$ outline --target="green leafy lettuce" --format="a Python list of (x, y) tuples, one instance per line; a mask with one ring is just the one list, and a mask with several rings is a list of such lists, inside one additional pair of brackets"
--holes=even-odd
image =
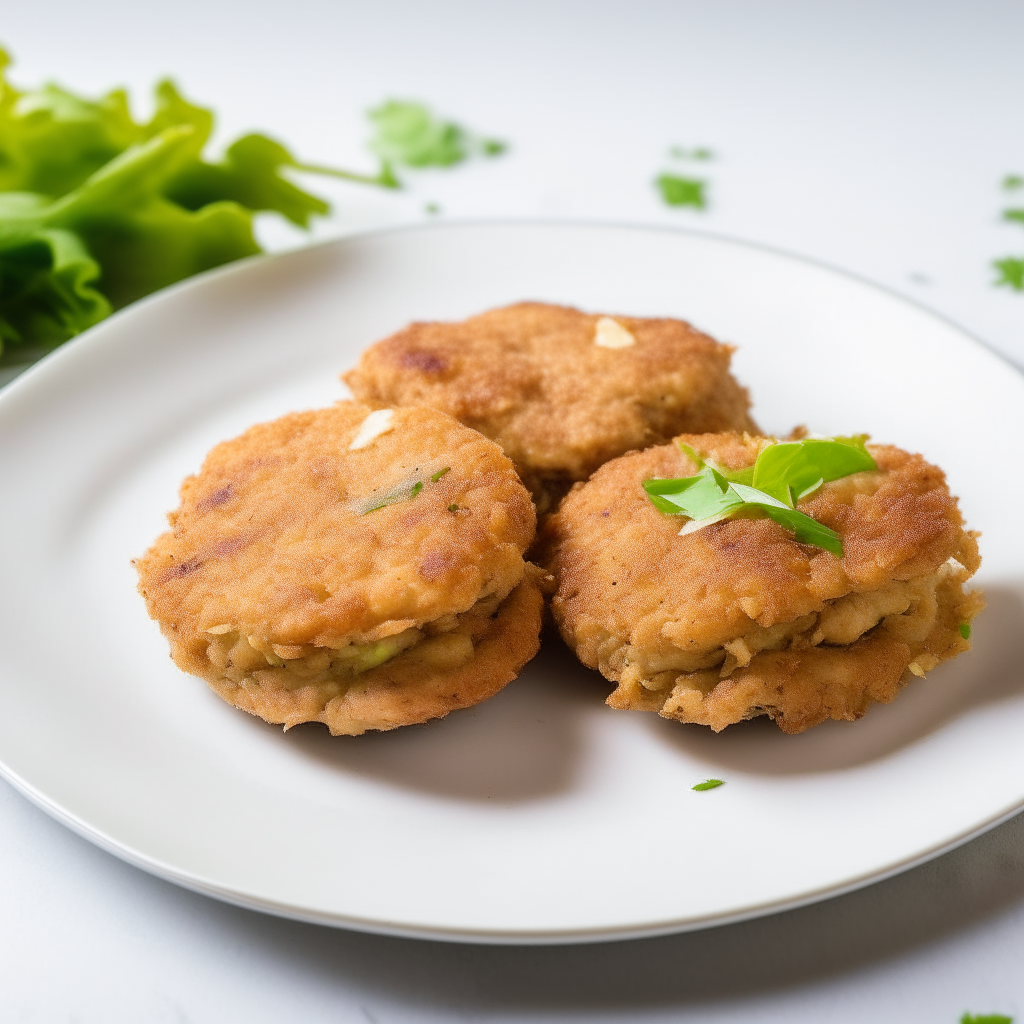
[(399, 100), (388, 100), (367, 113), (375, 128), (375, 134), (369, 146), (384, 162), (385, 166), (402, 165), (415, 168), (434, 167), (448, 167), (461, 162), (474, 152), (487, 156), (500, 155), (508, 146), (499, 140), (477, 137), (458, 124), (437, 118), (426, 105), (418, 102)]
[(118, 89), (97, 100), (84, 99), (53, 84), (31, 91), (18, 91), (4, 76), (10, 58), (0, 49), (0, 354), (9, 346), (55, 347), (136, 298), (199, 272), (262, 251), (253, 234), (253, 213), (273, 210), (301, 228), (308, 226), (311, 216), (327, 214), (329, 205), (286, 179), (282, 170), (314, 171), (385, 186), (396, 184), (385, 168), (376, 177), (299, 164), (281, 144), (263, 135), (249, 134), (230, 145), (221, 160), (209, 163), (202, 155), (214, 124), (213, 112), (186, 101), (169, 80), (156, 86), (156, 110), (148, 123), (133, 120), (125, 91)]
[(762, 450), (753, 466), (731, 472), (706, 461), (689, 446), (679, 445), (700, 468), (698, 473), (686, 478), (645, 480), (642, 485), (652, 503), (663, 513), (686, 516), (692, 521), (679, 532), (686, 533), (724, 518), (766, 516), (793, 533), (799, 542), (820, 547), (842, 557), (842, 541), (836, 532), (795, 508), (800, 499), (811, 497), (824, 483), (858, 472), (877, 469), (877, 465), (865, 446), (866, 435), (857, 436), (772, 443)]

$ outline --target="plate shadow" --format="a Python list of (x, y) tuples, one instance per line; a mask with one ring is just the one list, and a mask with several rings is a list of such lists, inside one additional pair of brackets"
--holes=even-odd
[(910, 683), (890, 705), (875, 705), (858, 723), (829, 721), (794, 737), (782, 733), (765, 717), (734, 725), (717, 735), (702, 726), (687, 726), (650, 716), (650, 728), (659, 739), (709, 763), (743, 772), (765, 775), (797, 775), (848, 769), (882, 759), (918, 741), (971, 709), (1024, 695), (1024, 669), (1019, 658), (1024, 637), (1024, 599), (1020, 590), (1008, 585), (986, 587), (988, 606), (978, 619), (973, 633), (974, 649), (933, 671), (925, 680)]
[(372, 732), (356, 737), (334, 738), (319, 724), (295, 727), (281, 738), (295, 750), (326, 767), (356, 775), (374, 778), (408, 789), (468, 801), (513, 803), (547, 798), (572, 787), (583, 751), (584, 718), (588, 710), (601, 710), (605, 681), (580, 665), (556, 635), (546, 632), (540, 652), (515, 681), (494, 697), (474, 707), (454, 712), (443, 719), (386, 733)]

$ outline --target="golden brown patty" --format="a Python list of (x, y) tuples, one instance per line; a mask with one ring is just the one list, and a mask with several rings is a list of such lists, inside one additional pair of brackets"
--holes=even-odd
[(509, 461), (495, 444), (440, 412), (422, 408), (384, 413), (345, 401), (332, 408), (290, 415), (258, 426), (210, 451), (200, 473), (184, 480), (179, 509), (169, 515), (171, 527), (137, 563), (141, 592), (168, 640), (177, 666), (206, 680), (227, 700), (272, 722), (325, 721), (334, 733), (358, 733), (422, 721), (489, 697), (512, 679), (537, 650), (541, 602), (535, 571), (522, 560), (536, 527), (533, 505)]
[(756, 429), (749, 415), (749, 394), (729, 375), (730, 349), (681, 321), (587, 314), (571, 308), (535, 303), (522, 303), (488, 312), (459, 323), (414, 323), (365, 351), (357, 367), (343, 376), (357, 399), (373, 406), (427, 405), (444, 411), (496, 441), (510, 457), (543, 511), (553, 506), (573, 482), (586, 479), (599, 465), (630, 450), (664, 442), (676, 433)]
[[(799, 509), (841, 534), (844, 557), (796, 541), (791, 533), (769, 519), (728, 519), (679, 537), (685, 519), (658, 512), (640, 486), (643, 479), (692, 476), (699, 468), (673, 444), (625, 456), (603, 466), (589, 482), (574, 489), (547, 523), (537, 544), (543, 559), (560, 582), (551, 607), (564, 637), (583, 662), (619, 685), (607, 701), (615, 708), (653, 710), (669, 718), (721, 728), (766, 713), (786, 732), (799, 732), (828, 718), (855, 720), (875, 701), (889, 702), (907, 681), (971, 646), (960, 633), (984, 605), (981, 593), (962, 590), (980, 563), (974, 534), (967, 532), (941, 470), (895, 447), (869, 445), (879, 469), (828, 483)], [(752, 465), (766, 440), (737, 434), (686, 435), (679, 439), (730, 470)]]

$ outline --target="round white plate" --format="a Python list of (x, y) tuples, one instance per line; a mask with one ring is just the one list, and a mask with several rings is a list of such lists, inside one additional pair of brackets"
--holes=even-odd
[[(719, 239), (649, 229), (553, 224), (445, 224), (373, 234), (231, 267), (141, 302), (29, 370), (0, 396), (0, 552), (0, 758), (4, 775), (57, 818), (124, 859), (185, 886), (246, 906), (316, 922), (403, 935), (491, 942), (582, 942), (697, 928), (816, 900), (897, 871), (962, 841), (1024, 807), (1024, 682), (1018, 654), (1024, 634), (1024, 481), (1015, 447), (1024, 432), (1024, 377), (951, 325), (883, 291), (814, 264)], [(858, 723), (829, 723), (792, 738), (762, 719), (720, 734), (604, 707), (608, 685), (552, 638), (520, 678), (493, 700), (440, 721), (391, 733), (332, 739), (318, 726), (284, 732), (230, 708), (199, 681), (176, 670), (137, 593), (131, 562), (162, 529), (180, 483), (214, 443), (288, 410), (328, 404), (345, 394), (336, 376), (370, 343), (414, 319), (453, 319), (527, 297), (629, 314), (677, 316), (737, 346), (733, 370), (756, 396), (755, 416), (768, 430), (787, 431), (798, 422), (824, 434), (860, 432), (922, 452), (946, 469), (970, 524), (981, 530), (989, 608), (976, 625), (976, 651), (940, 668)], [(690, 789), (712, 775), (727, 783), (711, 792)]]

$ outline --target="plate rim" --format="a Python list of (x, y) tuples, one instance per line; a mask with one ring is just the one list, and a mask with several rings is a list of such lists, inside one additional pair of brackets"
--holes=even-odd
[[(510, 929), (492, 930), (464, 927), (443, 928), (397, 923), (287, 905), (219, 885), (112, 838), (51, 799), (12, 770), (0, 756), (0, 777), (36, 806), (76, 834), (128, 864), (188, 890), (232, 905), (286, 919), (392, 937), (466, 944), (525, 946), (588, 944), (655, 937), (721, 927), (808, 906), (850, 893), (920, 866), (967, 843), (1016, 816), (1024, 807), (1024, 796), (953, 837), (875, 871), (869, 871), (835, 885), (824, 886), (792, 898), (775, 899), (733, 912), (666, 920), (647, 925), (551, 930)], [(449, 218), (439, 221), (416, 221), (360, 230), (275, 252), (257, 254), (198, 274), (142, 298), (69, 340), (91, 338), (136, 312), (173, 299), (182, 291), (203, 289), (218, 281), (275, 262), (376, 238), (467, 229), (478, 230), (518, 228), (583, 231), (614, 231), (674, 235), (760, 253), (819, 270), (889, 298), (957, 333), (1021, 377), (1024, 368), (950, 317), (865, 276), (783, 248), (709, 231), (663, 224), (559, 218), (494, 218)], [(52, 365), (61, 365), (67, 342), (47, 354), (0, 389), (0, 408), (23, 390), (22, 383), (50, 373)]]

